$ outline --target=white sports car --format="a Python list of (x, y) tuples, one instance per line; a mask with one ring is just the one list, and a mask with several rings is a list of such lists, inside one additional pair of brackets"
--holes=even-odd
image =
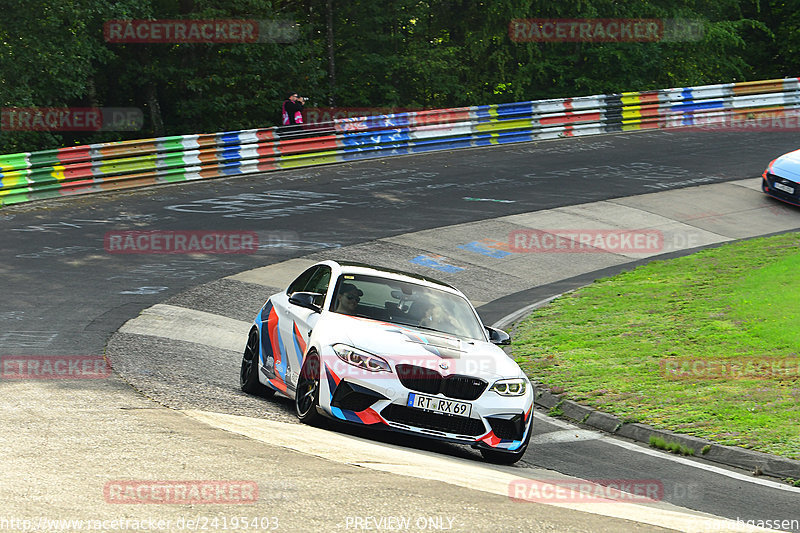
[(519, 366), (496, 345), (510, 343), (507, 333), (483, 325), (474, 308), (460, 291), (448, 285), (422, 276), (351, 263), (323, 261), (307, 269), (283, 291), (270, 297), (259, 312), (250, 331), (241, 366), (240, 385), (245, 392), (270, 396), (277, 392), (294, 399), (299, 420), (309, 423), (321, 415), (337, 420), (470, 445), (479, 449), (486, 460), (509, 464), (517, 461), (524, 455), (533, 427), (533, 389)]

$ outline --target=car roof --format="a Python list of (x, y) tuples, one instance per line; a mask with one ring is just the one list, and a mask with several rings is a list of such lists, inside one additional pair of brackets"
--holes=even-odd
[(378, 273), (387, 273), (410, 278), (445, 287), (460, 292), (453, 286), (445, 282), (426, 276), (401, 270), (377, 266), (364, 263), (349, 261), (330, 261), (333, 263), (339, 264), (343, 271), (350, 271), (353, 269), (367, 269), (372, 270)]

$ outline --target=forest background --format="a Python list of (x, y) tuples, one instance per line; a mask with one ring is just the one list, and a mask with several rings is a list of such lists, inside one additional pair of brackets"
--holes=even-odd
[[(307, 107), (403, 109), (442, 108), (800, 76), (800, 0), (608, 0), (532, 1), (510, 0), (316, 0), (298, 1), (230, 0), (220, 3), (209, 0), (0, 0), (0, 108), (93, 107), (136, 108), (142, 111), (143, 123), (136, 131), (73, 132), (0, 130), (0, 154), (116, 140), (270, 127), (279, 124), (281, 104), (291, 90), (309, 98)], [(650, 42), (519, 42), (508, 29), (512, 20), (529, 18), (568, 19), (650, 19), (686, 21), (702, 28), (699, 38)], [(109, 43), (103, 27), (111, 20), (127, 20), (228, 19), (274, 21), (292, 34), (256, 43)]]

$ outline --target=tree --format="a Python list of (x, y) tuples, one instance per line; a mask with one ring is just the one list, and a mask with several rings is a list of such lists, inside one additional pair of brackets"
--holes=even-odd
[[(676, 87), (798, 75), (800, 39), (800, 0), (577, 0), (569, 3), (546, 0), (333, 0), (232, 0), (222, 4), (208, 0), (0, 0), (4, 3), (0, 29), (0, 105), (6, 107), (131, 107), (141, 109), (145, 118), (143, 129), (133, 132), (0, 132), (0, 153), (120, 139), (214, 132), (278, 125), (280, 104), (290, 89), (311, 97), (311, 106), (334, 102), (341, 106), (364, 107), (439, 108)], [(115, 44), (104, 39), (103, 24), (111, 19), (213, 19), (282, 20), (295, 25), (296, 35), (292, 42)], [(698, 22), (704, 30), (701, 38), (678, 41), (644, 42), (518, 42), (509, 35), (509, 21), (530, 18), (641, 19), (686, 20)]]

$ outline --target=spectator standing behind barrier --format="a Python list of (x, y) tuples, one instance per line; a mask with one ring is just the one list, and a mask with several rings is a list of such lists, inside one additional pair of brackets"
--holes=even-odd
[(292, 92), (282, 106), (282, 123), (288, 133), (297, 130), (297, 126), (303, 123), (302, 113), (305, 100), (304, 98), (298, 96), (297, 92)]

